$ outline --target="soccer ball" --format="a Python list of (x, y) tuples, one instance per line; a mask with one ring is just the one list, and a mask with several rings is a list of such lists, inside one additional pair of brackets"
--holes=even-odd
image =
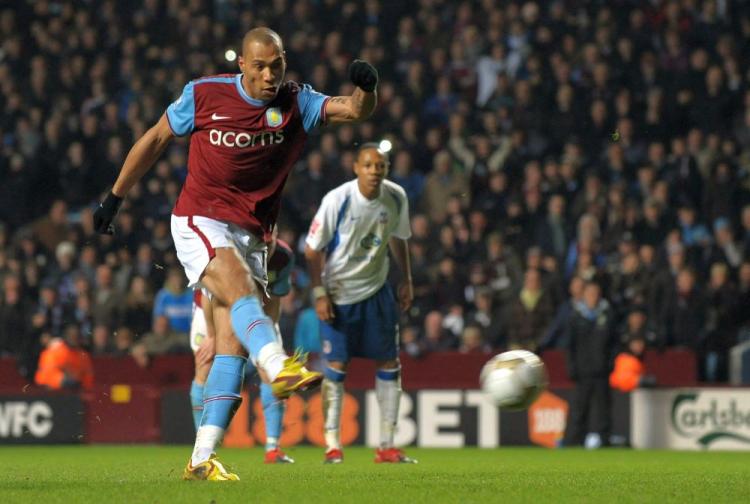
[(496, 355), (483, 366), (480, 376), (480, 382), (482, 389), (498, 407), (510, 410), (522, 410), (528, 408), (547, 386), (547, 375), (543, 361), (534, 353), (523, 350), (513, 350)]

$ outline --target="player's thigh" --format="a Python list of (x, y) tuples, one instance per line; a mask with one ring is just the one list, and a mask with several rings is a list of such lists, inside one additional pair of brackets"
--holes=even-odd
[(340, 371), (344, 371), (350, 359), (352, 342), (352, 335), (353, 329), (348, 320), (348, 316), (347, 312), (334, 306), (335, 316), (331, 323), (320, 321), (320, 333), (322, 344), (323, 355), (328, 365)]
[(223, 306), (229, 307), (243, 297), (258, 293), (249, 267), (235, 247), (215, 249), (215, 255), (206, 268), (201, 278), (201, 282)]
[(212, 302), (215, 331), (216, 345), (216, 355), (240, 355), (245, 356), (247, 355), (239, 340), (235, 335), (232, 327), (230, 311), (231, 307), (215, 298)]
[(173, 215), (171, 219), (171, 231), (177, 254), (188, 278), (190, 288), (202, 284), (217, 298), (229, 306), (242, 297), (254, 293), (255, 289), (250, 268), (246, 263), (243, 256), (245, 243), (249, 243), (249, 239), (238, 243), (234, 232), (228, 223), (200, 216), (177, 216)]
[(377, 293), (367, 300), (364, 309), (364, 319), (361, 350), (363, 357), (373, 359), (383, 364), (383, 368), (391, 368), (398, 365), (399, 328), (398, 323), (398, 306), (391, 288), (386, 283)]

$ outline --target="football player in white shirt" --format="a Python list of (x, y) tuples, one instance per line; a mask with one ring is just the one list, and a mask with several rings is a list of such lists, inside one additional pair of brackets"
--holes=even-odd
[[(412, 304), (413, 292), (408, 244), (411, 235), (408, 202), (405, 192), (400, 186), (386, 179), (389, 167), (388, 156), (374, 143), (366, 143), (359, 148), (354, 166), (356, 178), (331, 191), (325, 196), (311, 225), (306, 241), (305, 255), (309, 266), (316, 312), (321, 320), (321, 333), (324, 355), (327, 361), (322, 389), (325, 421), (326, 463), (339, 463), (343, 461), (339, 430), (347, 365), (352, 356), (376, 360), (376, 394), (380, 409), (381, 426), (380, 444), (375, 457), (375, 463), (416, 463), (393, 444), (401, 391), (398, 352), (398, 308), (406, 312)], [(397, 301), (391, 288), (386, 281), (389, 269), (388, 248), (402, 273)]]

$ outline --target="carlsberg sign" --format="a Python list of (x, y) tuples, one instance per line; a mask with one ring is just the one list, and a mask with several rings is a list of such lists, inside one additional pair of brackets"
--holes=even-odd
[(710, 449), (733, 450), (750, 450), (750, 389), (743, 388), (739, 389), (694, 388), (696, 389), (636, 390), (631, 397), (632, 445), (637, 448)]

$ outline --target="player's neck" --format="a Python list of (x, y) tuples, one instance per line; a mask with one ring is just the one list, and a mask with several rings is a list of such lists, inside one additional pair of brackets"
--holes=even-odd
[(381, 186), (379, 185), (374, 189), (370, 187), (365, 187), (358, 181), (357, 183), (358, 189), (361, 195), (366, 199), (371, 201), (379, 198), (381, 190)]
[(265, 100), (261, 98), (253, 96), (253, 95), (250, 88), (247, 84), (246, 79), (244, 74), (241, 75), (240, 81), (241, 85), (244, 90), (246, 95), (251, 98), (251, 99), (256, 100), (259, 102), (266, 102), (269, 100)]

